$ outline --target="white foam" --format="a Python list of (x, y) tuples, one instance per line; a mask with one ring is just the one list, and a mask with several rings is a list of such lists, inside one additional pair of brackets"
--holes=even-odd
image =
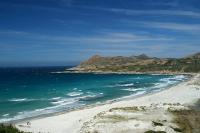
[(120, 90), (130, 91), (134, 92), (140, 90), (144, 90), (144, 88), (124, 88), (126, 89), (122, 89)]
[(95, 94), (97, 93), (87, 92), (89, 95), (83, 96), (78, 98), (79, 101), (88, 101), (93, 100), (97, 98), (103, 97), (105, 95), (103, 93), (99, 93)]
[(163, 74), (151, 74), (149, 75), (153, 75), (158, 76)]
[(73, 88), (73, 90), (77, 90), (79, 88)]
[(139, 91), (133, 95), (136, 96), (141, 95), (146, 93), (146, 91)]
[(59, 105), (55, 107), (66, 105), (71, 104), (72, 104), (78, 101), (78, 98), (66, 98), (64, 99), (63, 99), (51, 102), (52, 104), (57, 105)]
[(135, 84), (131, 83), (126, 83), (128, 84), (118, 84), (115, 86), (126, 87), (133, 86)]
[(16, 102), (26, 101), (28, 99), (26, 98), (12, 98), (14, 99), (10, 99), (9, 101)]
[(171, 82), (166, 82), (162, 83), (157, 83), (153, 84), (156, 85), (152, 87), (154, 88), (160, 88), (161, 89), (166, 87), (171, 84), (173, 83)]
[(168, 87), (170, 85), (176, 84), (177, 83), (186, 79), (187, 78), (183, 75), (179, 75), (175, 76), (166, 78), (163, 78), (159, 80), (160, 82), (154, 84), (154, 86), (150, 88), (162, 89)]
[(46, 109), (35, 109), (36, 112), (43, 111)]
[[(135, 96), (139, 96), (146, 93), (146, 91), (139, 91), (135, 93), (127, 96), (124, 96), (119, 98), (113, 99), (116, 100), (120, 100), (127, 99), (131, 98)], [(112, 100), (108, 100), (107, 102), (109, 103), (110, 101), (114, 101)]]
[(18, 102), (31, 101), (42, 100), (46, 100), (44, 99), (34, 99), (20, 98), (11, 98), (13, 99), (9, 99), (8, 101), (13, 102)]
[(64, 99), (66, 100), (62, 100), (65, 102), (60, 102), (60, 103), (58, 102), (55, 106), (45, 107), (47, 108), (36, 109), (32, 111), (26, 111), (18, 112), (17, 115), (16, 115), (12, 117), (0, 119), (0, 123), (7, 122), (15, 120), (19, 120), (21, 119), (33, 117), (45, 114), (48, 114), (62, 111), (68, 108), (70, 109), (71, 108), (80, 106), (85, 105), (80, 103), (74, 104), (77, 100), (78, 99)]
[(121, 84), (109, 85), (105, 87), (107, 87), (111, 88), (116, 87), (129, 87), (134, 85), (134, 83), (129, 83), (125, 84)]
[(186, 79), (187, 78), (183, 75), (179, 75), (175, 76), (167, 78), (160, 79), (160, 81), (167, 82), (172, 84), (176, 81), (177, 82), (178, 81), (182, 81)]
[(63, 100), (58, 100), (60, 101), (56, 101), (50, 102), (53, 104), (60, 104), (66, 102)]
[(183, 75), (176, 75), (175, 78), (181, 78), (182, 79), (186, 77)]
[(71, 92), (67, 94), (67, 95), (72, 97), (82, 95), (83, 93), (84, 92), (79, 92), (73, 91), (75, 92)]
[(9, 114), (3, 114), (5, 115), (1, 115), (4, 117), (9, 116)]
[(62, 98), (60, 97), (56, 97), (52, 98), (52, 100), (57, 100)]
[(77, 88), (73, 88), (74, 91), (78, 91), (80, 92), (83, 91)]

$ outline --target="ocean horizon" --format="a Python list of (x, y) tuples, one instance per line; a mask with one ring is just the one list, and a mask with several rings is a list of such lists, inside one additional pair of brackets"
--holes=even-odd
[(0, 68), (0, 122), (8, 122), (43, 115), (60, 112), (95, 104), (101, 104), (109, 101), (118, 100), (125, 98), (130, 98), (162, 90), (186, 80), (188, 78), (183, 75), (164, 75), (142, 74), (104, 74), (82, 73), (51, 73), (62, 71), (70, 67), (26, 67), (20, 68)]

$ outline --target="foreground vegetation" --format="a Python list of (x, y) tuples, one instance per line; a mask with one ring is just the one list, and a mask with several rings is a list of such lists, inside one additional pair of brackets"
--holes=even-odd
[(11, 125), (8, 125), (0, 124), (0, 133), (24, 133), (26, 132), (22, 132), (20, 131), (16, 128)]
[(176, 128), (175, 130), (178, 132), (189, 133), (200, 133), (200, 100), (198, 100), (198, 102), (194, 105), (196, 106), (192, 106), (191, 109), (187, 110), (178, 110), (172, 111), (172, 112), (175, 117), (174, 122), (178, 124), (176, 125), (179, 125), (180, 129)]

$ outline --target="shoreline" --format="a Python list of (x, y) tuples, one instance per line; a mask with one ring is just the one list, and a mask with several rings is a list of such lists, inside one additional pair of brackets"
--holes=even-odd
[[(112, 104), (123, 101), (127, 101), (132, 100), (143, 97), (144, 96), (153, 95), (160, 92), (170, 89), (170, 88), (178, 85), (188, 81), (192, 79), (195, 75), (193, 74), (155, 74), (158, 75), (182, 75), (186, 76), (186, 79), (178, 83), (173, 84), (158, 90), (153, 91), (144, 93), (144, 94), (135, 95), (135, 94), (125, 96), (114, 99), (109, 100), (99, 103), (95, 103), (82, 106), (73, 108), (66, 110), (62, 110), (64, 111), (50, 113), (46, 114), (42, 114), (37, 116), (27, 117), (29, 118), (24, 118), (16, 120), (12, 120), (4, 123), (9, 123), (14, 124), (29, 121), (37, 119), (41, 119), (43, 118), (55, 116), (64, 114), (69, 113), (75, 111), (83, 110), (86, 109), (90, 109), (96, 107), (103, 106), (108, 104)], [(96, 74), (95, 72), (94, 74)], [(97, 74), (99, 74), (98, 72)], [(133, 74), (135, 74), (134, 72)]]
[(88, 71), (70, 70), (66, 69), (68, 70), (61, 71), (51, 72), (52, 74), (61, 73), (67, 73), (82, 74), (88, 74), (86, 73), (91, 74), (142, 74), (146, 75), (144, 74), (157, 75), (180, 75), (178, 74), (183, 75), (196, 75), (196, 73), (180, 72), (162, 71), (164, 72), (159, 71), (155, 71), (143, 72), (129, 71), (123, 72), (125, 71)]
[[(185, 87), (193, 88), (187, 84), (189, 84), (200, 78), (200, 74), (198, 74), (191, 76), (193, 77), (181, 83), (171, 87), (167, 89), (162, 90), (158, 92), (142, 95), (144, 96), (139, 96), (133, 99), (118, 101), (114, 102), (106, 103), (102, 105), (97, 105), (90, 107), (85, 107), (82, 109), (77, 109), (73, 111), (68, 112), (64, 112), (50, 116), (46, 117), (31, 119), (28, 120), (32, 123), (31, 127), (24, 127), (22, 126), (27, 124), (23, 121), (16, 123), (15, 124), (16, 127), (23, 131), (30, 131), (34, 132), (45, 131), (53, 132), (62, 133), (65, 131), (70, 131), (73, 133), (79, 132), (84, 122), (88, 121), (90, 119), (97, 114), (101, 112), (106, 111), (112, 108), (116, 107), (120, 107), (129, 106), (133, 104), (136, 106), (149, 105), (156, 102), (166, 102), (165, 101), (165, 99), (159, 100), (154, 98), (157, 96), (163, 98), (164, 95), (168, 96), (166, 99), (167, 102), (171, 103), (176, 102), (180, 102), (181, 104), (190, 103), (194, 102), (195, 97), (200, 98), (198, 92), (197, 97), (195, 93), (191, 94), (196, 96), (190, 97), (188, 99), (184, 98), (184, 99), (181, 97), (177, 99), (171, 99), (171, 96), (173, 96), (172, 92), (176, 91), (180, 92), (181, 91), (176, 88), (183, 88), (188, 89)], [(52, 128), (49, 129), (48, 125), (43, 125), (41, 124), (45, 122), (57, 125)], [(187, 95), (187, 93), (189, 92), (183, 92), (182, 96)], [(61, 126), (64, 122), (66, 126)], [(59, 123), (54, 122), (56, 119)], [(150, 99), (149, 98), (154, 100), (147, 100), (145, 99)], [(84, 116), (80, 116), (81, 113)]]

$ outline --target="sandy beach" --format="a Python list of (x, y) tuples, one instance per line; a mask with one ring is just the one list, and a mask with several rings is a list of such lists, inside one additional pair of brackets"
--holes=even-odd
[[(171, 112), (174, 110), (188, 110), (188, 107), (196, 102), (200, 97), (200, 74), (196, 74), (189, 80), (181, 83), (168, 89), (155, 93), (132, 99), (120, 101), (103, 105), (93, 107), (89, 107), (82, 109), (42, 118), (36, 118), (16, 123), (15, 126), (19, 129), (26, 132), (41, 133), (87, 133), (108, 133), (133, 132), (142, 133), (149, 130), (171, 132), (169, 133), (177, 132), (178, 125), (174, 121), (174, 117)], [(26, 125), (29, 120), (30, 124)]]

